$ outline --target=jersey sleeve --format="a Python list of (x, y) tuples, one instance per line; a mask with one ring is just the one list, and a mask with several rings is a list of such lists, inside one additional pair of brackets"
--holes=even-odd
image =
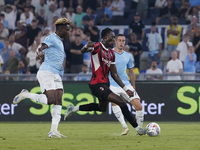
[(46, 44), (48, 47), (51, 47), (53, 44), (51, 39), (53, 39), (49, 36), (48, 35), (42, 43)]
[(127, 64), (127, 68), (130, 69), (134, 67), (133, 60), (134, 62), (133, 57), (130, 56), (132, 55), (128, 53), (129, 59), (128, 63)]

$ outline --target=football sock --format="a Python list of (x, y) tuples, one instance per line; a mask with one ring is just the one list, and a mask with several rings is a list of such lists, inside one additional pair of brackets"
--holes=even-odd
[(28, 93), (27, 92), (26, 97), (31, 99), (35, 101), (36, 102), (43, 103), (41, 104), (46, 104), (47, 105), (48, 104), (46, 95), (44, 94), (36, 94), (32, 93)]
[(97, 103), (89, 103), (91, 104), (81, 105), (79, 106), (79, 110), (82, 111), (100, 111), (99, 106)]
[(52, 109), (52, 113), (51, 114), (52, 118), (51, 131), (57, 131), (58, 125), (60, 121), (61, 117), (61, 112), (62, 106), (60, 105), (53, 105)]
[(73, 110), (71, 111), (75, 112), (79, 110), (79, 106), (74, 106)]
[(123, 127), (124, 128), (128, 128), (128, 127), (124, 119), (124, 117), (120, 108), (118, 105), (114, 105), (116, 106), (112, 106), (112, 109), (114, 114)]
[(124, 116), (135, 129), (138, 125), (135, 118), (133, 117), (128, 109), (127, 105), (120, 107)]
[(139, 111), (136, 111), (136, 117), (135, 115), (136, 119), (136, 120), (138, 124), (138, 126), (142, 127), (144, 119), (144, 115), (143, 110)]

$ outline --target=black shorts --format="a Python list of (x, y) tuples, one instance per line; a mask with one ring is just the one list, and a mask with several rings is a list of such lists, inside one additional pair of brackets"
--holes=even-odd
[(110, 84), (108, 83), (100, 83), (96, 84), (89, 84), (89, 87), (93, 95), (97, 97), (100, 101), (107, 101), (107, 98), (110, 93), (112, 93), (112, 92), (109, 88)]

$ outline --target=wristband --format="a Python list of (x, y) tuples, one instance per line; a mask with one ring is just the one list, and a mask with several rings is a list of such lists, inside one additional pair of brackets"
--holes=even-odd
[(124, 91), (127, 91), (128, 89), (125, 85), (123, 88)]

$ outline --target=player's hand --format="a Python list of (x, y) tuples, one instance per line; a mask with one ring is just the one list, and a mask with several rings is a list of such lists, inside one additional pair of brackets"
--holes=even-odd
[(94, 47), (95, 44), (92, 42), (88, 42), (87, 45), (88, 49), (90, 47)]
[(130, 90), (127, 90), (126, 93), (130, 96), (128, 97), (133, 97), (134, 96), (134, 92)]

